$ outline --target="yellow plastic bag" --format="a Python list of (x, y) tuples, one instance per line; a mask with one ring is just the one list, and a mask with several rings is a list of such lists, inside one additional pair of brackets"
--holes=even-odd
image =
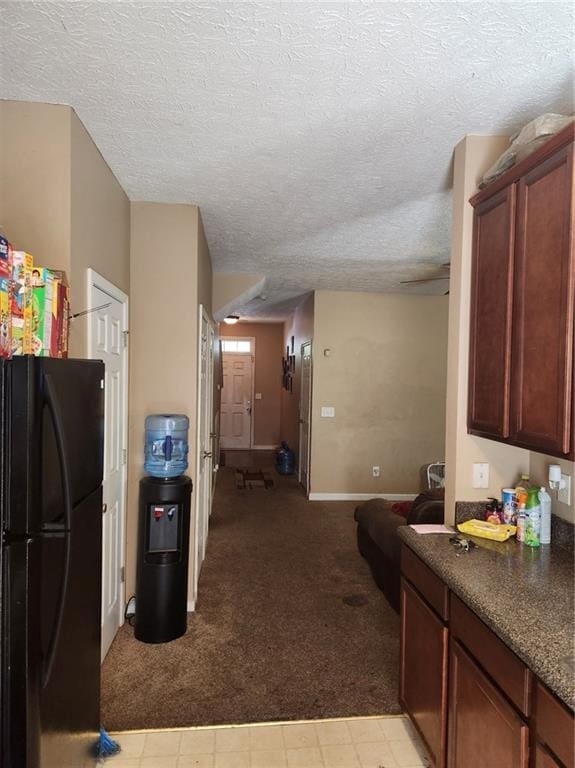
[(501, 542), (505, 541), (516, 534), (516, 526), (505, 524), (498, 525), (477, 519), (473, 519), (457, 525), (458, 530), (462, 533)]

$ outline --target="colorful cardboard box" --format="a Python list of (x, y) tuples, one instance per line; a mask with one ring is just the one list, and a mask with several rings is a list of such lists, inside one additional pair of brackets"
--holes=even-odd
[(11, 280), (6, 277), (0, 277), (0, 358), (8, 358), (12, 356), (12, 329), (10, 312), (11, 308)]
[(12, 351), (14, 355), (32, 354), (32, 290), (31, 285), (33, 265), (33, 256), (23, 251), (13, 251), (12, 258), (12, 285), (11, 310)]
[(60, 358), (68, 356), (68, 329), (69, 325), (68, 286), (66, 272), (53, 269), (52, 325), (51, 328), (51, 356)]
[(32, 289), (32, 350), (34, 355), (50, 357), (51, 348), (52, 308), (53, 288), (54, 280), (52, 271), (44, 267), (33, 267), (31, 283)]
[(2, 235), (0, 235), (0, 277), (11, 279), (12, 259), (12, 247), (9, 241)]

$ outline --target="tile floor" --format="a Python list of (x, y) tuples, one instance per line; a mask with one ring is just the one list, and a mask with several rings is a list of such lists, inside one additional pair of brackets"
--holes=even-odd
[(122, 747), (120, 754), (105, 761), (106, 768), (419, 768), (430, 764), (417, 735), (407, 719), (400, 716), (290, 723), (186, 729), (182, 730), (118, 733), (112, 734)]

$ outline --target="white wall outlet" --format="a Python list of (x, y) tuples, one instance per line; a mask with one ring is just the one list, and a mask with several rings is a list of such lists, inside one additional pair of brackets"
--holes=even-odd
[(255, 395), (255, 400), (262, 400), (262, 393), (258, 392), (256, 392)]
[(381, 472), (380, 471), (380, 467), (378, 466), (373, 466), (372, 469), (372, 476), (375, 477), (380, 477)]
[(473, 480), (472, 487), (479, 489), (483, 488), (487, 489), (489, 486), (489, 463), (473, 463)]
[(564, 504), (570, 505), (571, 501), (571, 476), (563, 474), (561, 476), (561, 485), (565, 487), (559, 489), (557, 498), (559, 502), (566, 503)]
[(321, 417), (326, 417), (331, 418), (335, 417), (335, 409), (336, 408), (332, 407), (323, 406), (321, 409)]

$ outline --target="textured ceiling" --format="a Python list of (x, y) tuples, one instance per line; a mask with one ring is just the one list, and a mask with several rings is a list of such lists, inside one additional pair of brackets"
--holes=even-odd
[(441, 292), (445, 284), (434, 282), (423, 288), (398, 286), (399, 280), (435, 273), (435, 266), (449, 259), (450, 167), (453, 145), (467, 133), (510, 133), (542, 111), (573, 112), (574, 11), (572, 2), (121, 2), (1, 2), (0, 92), (2, 97), (72, 104), (131, 199), (196, 203), (201, 207), (215, 270), (266, 274), (266, 300), (254, 299), (243, 312), (256, 316), (285, 312), (297, 297), (312, 288)]

